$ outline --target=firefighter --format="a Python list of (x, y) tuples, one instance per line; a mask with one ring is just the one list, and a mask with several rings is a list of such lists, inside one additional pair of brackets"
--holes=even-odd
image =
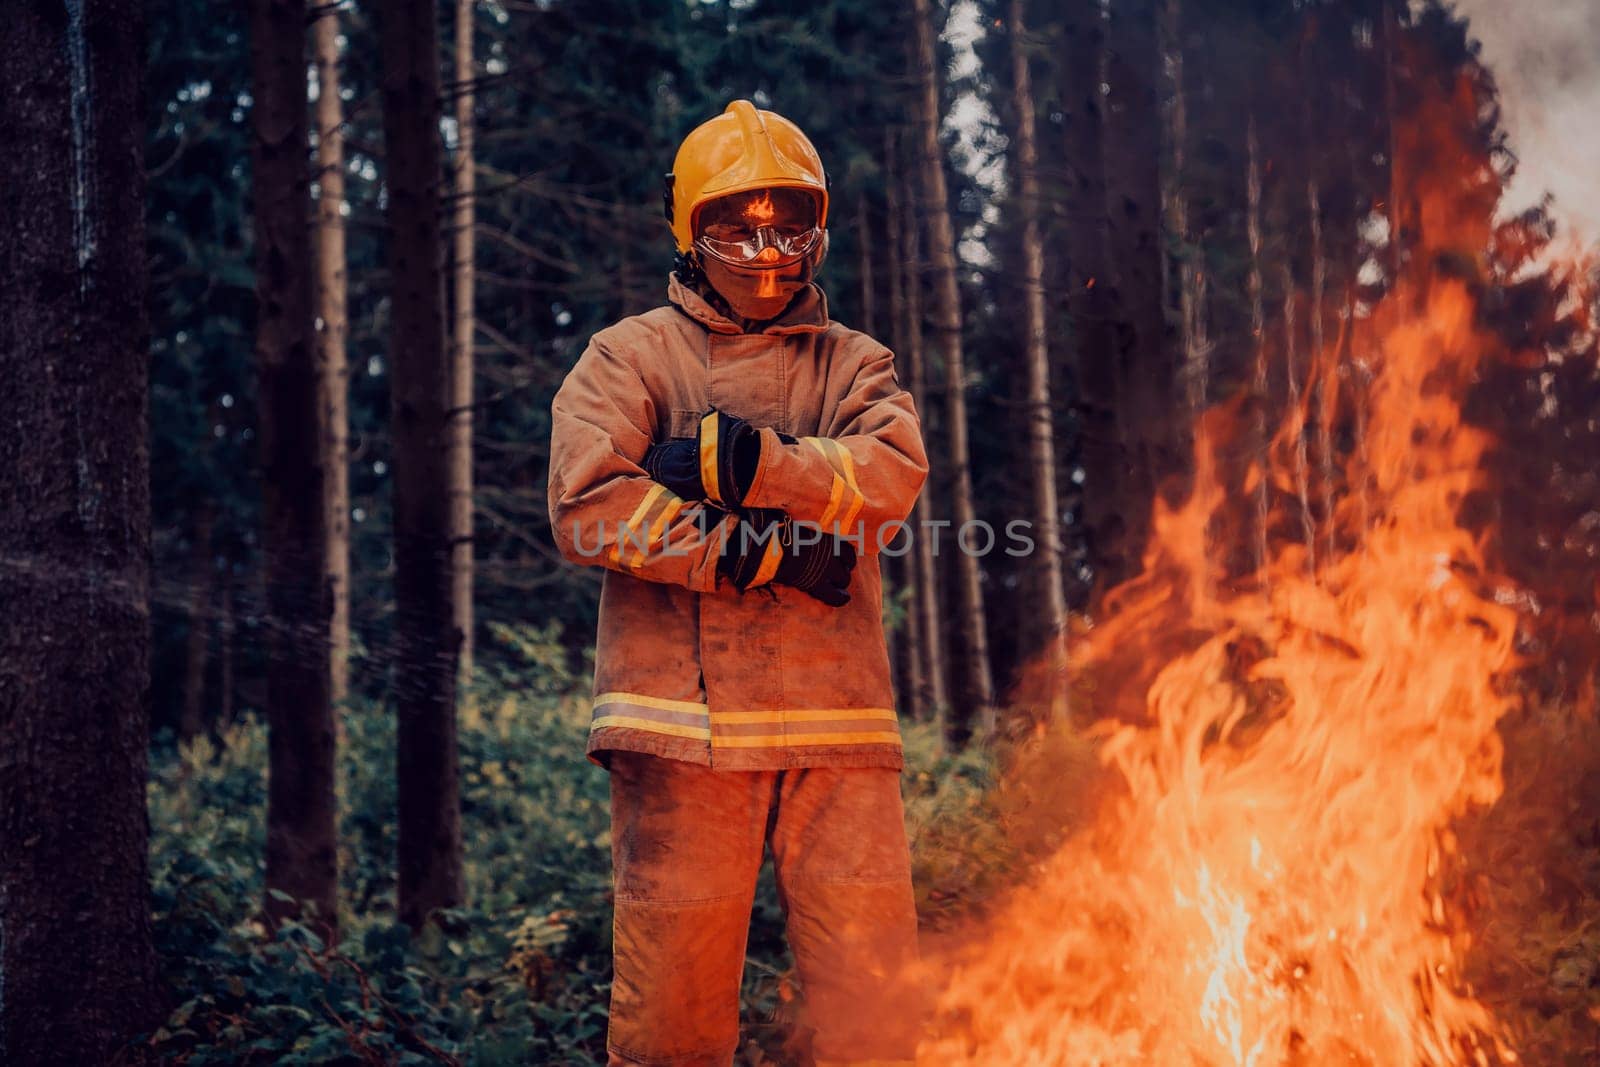
[(730, 1064), (738, 1042), (738, 998), (758, 869), (770, 846), (817, 1063), (898, 1063), (912, 1060), (922, 1003), (913, 978), (917, 930), (899, 785), (902, 754), (881, 617), (879, 551), (896, 537), (928, 473), (917, 413), (883, 344), (830, 320), (825, 295), (814, 279), (827, 249), (828, 181), (816, 150), (795, 123), (741, 99), (685, 137), (667, 179), (665, 206), (677, 252), (665, 305), (596, 333), (553, 399), (548, 505), (555, 538), (566, 559), (603, 568), (588, 758), (609, 771), (615, 892), (614, 968), (607, 1047), (611, 1064)]

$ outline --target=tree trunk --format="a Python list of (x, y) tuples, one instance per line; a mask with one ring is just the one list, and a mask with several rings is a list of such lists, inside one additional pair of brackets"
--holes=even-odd
[(1135, 571), (1138, 561), (1135, 542), (1149, 498), (1139, 492), (1132, 472), (1122, 414), (1122, 385), (1114, 320), (1104, 150), (1105, 19), (1098, 5), (1074, 5), (1068, 10), (1066, 68), (1068, 73), (1065, 160), (1070, 180), (1067, 198), (1069, 311), (1074, 342), (1072, 357), (1078, 395), (1079, 449), (1086, 476), (1083, 494), (1083, 516), (1097, 596)]
[[(1357, 470), (1369, 470), (1367, 443), (1368, 432), (1366, 395), (1370, 380), (1369, 368), (1373, 359), (1366, 334), (1356, 316), (1355, 281), (1347, 282), (1344, 300), (1344, 312), (1352, 346), (1361, 346), (1361, 352), (1366, 358), (1354, 354), (1342, 369), (1347, 380), (1353, 418), (1351, 451), (1357, 460)], [(1354, 480), (1347, 489), (1356, 496), (1360, 530), (1365, 531), (1370, 528), (1371, 507), (1367, 491), (1367, 480), (1363, 477)], [(1354, 280), (1355, 273), (1352, 269), (1346, 276)]]
[[(873, 242), (867, 196), (864, 190), (859, 190), (856, 197), (854, 227), (859, 243), (858, 275), (860, 298), (860, 330), (875, 339), (879, 337), (876, 309), (876, 274), (872, 251)], [(904, 669), (906, 644), (905, 628), (897, 628), (888, 632), (887, 641), (897, 707), (912, 705), (908, 679)], [(885, 602), (893, 599), (902, 583), (903, 568), (898, 565), (900, 561), (883, 553), (880, 557), (882, 592)]]
[[(962, 334), (962, 315), (954, 232), (948, 204), (948, 193), (938, 135), (941, 118), (935, 37), (930, 0), (912, 0), (920, 91), (920, 142), (924, 205), (934, 278), (936, 330), (945, 366), (947, 429), (949, 439), (954, 530), (959, 533), (975, 520), (966, 419), (966, 376)], [(979, 562), (977, 556), (961, 551), (955, 563), (960, 604), (959, 617), (965, 688), (961, 707), (953, 709), (949, 721), (952, 742), (964, 742), (970, 732), (987, 739), (994, 732), (994, 705)]]
[(1383, 121), (1387, 136), (1386, 164), (1389, 175), (1389, 185), (1385, 208), (1388, 225), (1388, 243), (1384, 260), (1387, 275), (1386, 286), (1393, 286), (1398, 280), (1403, 252), (1401, 228), (1400, 191), (1402, 187), (1397, 158), (1395, 66), (1396, 56), (1394, 43), (1397, 27), (1397, 16), (1394, 0), (1379, 0), (1378, 14), (1384, 101)]
[(1171, 99), (1168, 112), (1169, 170), (1163, 181), (1164, 213), (1168, 230), (1179, 246), (1177, 278), (1179, 318), (1183, 356), (1182, 369), (1186, 415), (1192, 420), (1208, 405), (1210, 386), (1210, 346), (1206, 329), (1203, 248), (1190, 227), (1186, 185), (1188, 118), (1182, 42), (1182, 13), (1179, 0), (1165, 0), (1163, 15), (1163, 50)]
[(1311, 229), (1312, 272), (1310, 302), (1311, 376), (1308, 409), (1313, 417), (1319, 479), (1319, 516), (1323, 534), (1322, 557), (1325, 564), (1332, 561), (1335, 538), (1333, 515), (1336, 477), (1331, 428), (1336, 398), (1338, 353), (1326, 351), (1325, 326), (1325, 297), (1327, 281), (1327, 264), (1324, 246), (1320, 184), (1315, 172), (1317, 157), (1313, 152), (1308, 161), (1314, 172), (1307, 182), (1307, 198)]
[(185, 741), (193, 739), (205, 729), (205, 680), (211, 628), (212, 603), (215, 585), (211, 538), (214, 521), (214, 509), (206, 503), (196, 515), (187, 594), (188, 630), (186, 638), (183, 702), (178, 727), (179, 738)]
[[(1296, 282), (1291, 267), (1286, 264), (1281, 267), (1283, 288), (1283, 320), (1288, 410), (1300, 418), (1302, 389), (1299, 362)], [(1305, 546), (1307, 571), (1314, 576), (1317, 570), (1317, 553), (1315, 517), (1310, 504), (1308, 452), (1304, 426), (1302, 421), (1293, 448), (1293, 475)]]
[[(900, 189), (900, 168), (897, 164), (894, 131), (886, 128), (884, 154), (886, 241), (886, 273), (888, 277), (888, 315), (891, 345), (899, 361), (907, 368), (908, 379), (914, 358), (909, 351), (909, 327), (906, 308), (906, 285)], [(902, 701), (912, 719), (921, 721), (929, 717), (930, 709), (924, 665), (926, 656), (921, 611), (921, 598), (916, 549), (922, 538), (913, 530), (910, 551), (895, 560), (895, 570), (903, 586), (911, 591), (903, 640), (897, 649)], [(913, 389), (913, 403), (921, 406)]]
[(400, 919), (417, 930), (435, 910), (463, 902), (455, 702), (459, 635), (451, 608), (450, 387), (450, 369), (445, 350), (439, 192), (442, 173), (437, 30), (434, 5), (420, 0), (398, 0), (380, 9), (384, 143), (387, 151), (392, 297), (391, 373), (396, 607), (394, 681), (397, 718), (398, 900)]
[[(1198, 473), (1203, 456), (1213, 448), (1201, 416), (1210, 401), (1212, 366), (1206, 319), (1206, 297), (1203, 245), (1191, 227), (1187, 191), (1188, 103), (1182, 34), (1183, 16), (1180, 0), (1163, 0), (1160, 50), (1169, 82), (1167, 141), (1169, 165), (1162, 177), (1163, 212), (1170, 241), (1177, 246), (1176, 271), (1165, 269), (1164, 286), (1175, 272), (1181, 349), (1182, 412), (1190, 427), (1188, 444)], [(1203, 558), (1200, 586), (1208, 597), (1213, 595), (1216, 578), (1208, 552)]]
[[(924, 707), (942, 726), (951, 712), (947, 664), (945, 656), (937, 570), (932, 550), (931, 534), (933, 473), (914, 504), (913, 556), (916, 578), (916, 600), (923, 646)], [(920, 416), (925, 439), (931, 439), (933, 413), (928, 405), (926, 383), (926, 355), (924, 346), (923, 271), (918, 210), (911, 180), (906, 177), (903, 224), (906, 296), (908, 387)]]
[(872, 254), (872, 241), (866, 193), (858, 190), (855, 207), (855, 228), (859, 243), (860, 305), (860, 329), (871, 337), (877, 335), (874, 266)]
[(312, 26), (314, 60), (318, 89), (315, 117), (317, 129), (317, 196), (315, 218), (317, 365), (323, 414), (323, 452), (326, 570), (331, 606), (329, 629), (330, 698), (337, 707), (348, 698), (350, 641), (350, 508), (348, 458), (347, 271), (345, 221), (345, 181), (344, 134), (339, 72), (339, 21), (337, 5), (323, 6)]
[(1318, 480), (1318, 518), (1322, 527), (1321, 558), (1325, 565), (1332, 561), (1336, 530), (1332, 521), (1336, 478), (1331, 429), (1338, 385), (1337, 373), (1338, 355), (1327, 350), (1325, 334), (1328, 275), (1324, 233), (1322, 190), (1323, 153), (1316, 131), (1328, 129), (1325, 73), (1318, 67), (1317, 50), (1311, 47), (1316, 24), (1311, 23), (1300, 41), (1300, 66), (1310, 84), (1320, 88), (1301, 92), (1302, 128), (1308, 137), (1303, 149), (1307, 172), (1305, 188), (1310, 234), (1310, 272), (1308, 414), (1314, 439)]
[(222, 579), (219, 615), (219, 645), (218, 710), (216, 722), (219, 728), (234, 724), (234, 692), (235, 686), (234, 653), (235, 626), (232, 579), (230, 574)]
[(315, 906), (318, 920), (331, 930), (337, 919), (337, 840), (335, 786), (335, 731), (330, 701), (328, 634), (331, 608), (326, 580), (322, 408), (316, 369), (308, 162), (305, 6), (294, 0), (251, 0), (252, 117), (258, 312), (256, 347), (259, 387), (259, 431), (263, 473), (263, 545), (266, 564), (267, 663), (266, 700), (270, 736), (265, 909), (271, 919), (295, 914), (302, 904)]
[(5, 253), (0, 258), (0, 473), (0, 636), (0, 1063), (71, 1066), (104, 1063), (138, 1032), (156, 1026), (163, 1012), (149, 912), (147, 778), (150, 550), (146, 292), (142, 80), (145, 41), (141, 5), (130, 0), (87, 0), (64, 5), (12, 4), (0, 42), (0, 176), (6, 207)]
[(1161, 58), (1157, 38), (1157, 0), (1120, 0), (1111, 6), (1107, 74), (1105, 164), (1114, 329), (1113, 352), (1116, 360), (1118, 420), (1125, 459), (1132, 477), (1127, 495), (1126, 542), (1122, 557), (1132, 574), (1146, 539), (1150, 505), (1162, 477), (1176, 470), (1176, 367), (1167, 336), (1163, 301), (1165, 260), (1161, 213), (1161, 122), (1156, 84)]
[(475, 652), (473, 592), (474, 582), (473, 430), (475, 306), (475, 208), (473, 19), (475, 0), (455, 0), (455, 58), (457, 146), (453, 170), (452, 246), (453, 250), (453, 314), (450, 411), (451, 597), (454, 622), (460, 633), (459, 681), (464, 688), (472, 685)]
[(1017, 129), (1016, 162), (1023, 222), (1024, 292), (1026, 309), (1028, 437), (1034, 486), (1034, 509), (1038, 530), (1039, 580), (1043, 587), (1044, 624), (1048, 634), (1049, 713), (1054, 719), (1064, 719), (1068, 710), (1065, 647), (1068, 630), (1062, 563), (1063, 555), (1056, 484), (1056, 462), (1049, 375), (1049, 347), (1044, 288), (1044, 258), (1038, 173), (1035, 107), (1026, 45), (1023, 0), (1010, 0), (1010, 44)]
[(1250, 259), (1247, 280), (1253, 353), (1251, 386), (1254, 396), (1252, 424), (1252, 458), (1259, 466), (1254, 488), (1254, 564), (1256, 572), (1265, 583), (1268, 558), (1267, 526), (1269, 521), (1269, 440), (1266, 416), (1269, 392), (1262, 258), (1261, 172), (1255, 114), (1251, 112), (1247, 121), (1246, 227)]

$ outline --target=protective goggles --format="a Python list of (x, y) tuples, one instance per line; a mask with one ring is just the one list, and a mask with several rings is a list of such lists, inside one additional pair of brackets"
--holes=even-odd
[(804, 189), (772, 188), (735, 194), (710, 201), (697, 214), (695, 247), (703, 253), (731, 266), (761, 269), (773, 269), (787, 266), (811, 254), (821, 242), (822, 230), (818, 224), (818, 207), (816, 199)]

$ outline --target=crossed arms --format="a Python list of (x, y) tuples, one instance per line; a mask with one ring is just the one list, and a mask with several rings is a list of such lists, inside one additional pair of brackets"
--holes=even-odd
[[(795, 438), (767, 426), (728, 431), (739, 420), (710, 411), (694, 444), (697, 482), (679, 462), (670, 488), (645, 469), (656, 421), (654, 402), (635, 365), (597, 340), (590, 342), (552, 402), (549, 509), (555, 541), (566, 559), (706, 592), (716, 589), (719, 559), (741, 549), (740, 523), (773, 512), (849, 539), (861, 553), (872, 553), (887, 540), (885, 527), (906, 518), (926, 478), (928, 464), (912, 399), (898, 384), (891, 354), (881, 347), (860, 365), (823, 436)], [(729, 452), (736, 437), (742, 462), (736, 467)], [(660, 474), (659, 451), (648, 461)]]

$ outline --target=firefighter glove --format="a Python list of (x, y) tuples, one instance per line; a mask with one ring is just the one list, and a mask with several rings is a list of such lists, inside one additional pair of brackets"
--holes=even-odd
[[(762, 447), (761, 433), (745, 420), (713, 409), (701, 418), (698, 436), (672, 439), (649, 447), (641, 464), (651, 477), (685, 500), (706, 500), (724, 507), (738, 507), (749, 491), (760, 462)], [(779, 432), (777, 437), (785, 443), (795, 443), (793, 436)]]
[(778, 509), (752, 509), (742, 513), (740, 524), (719, 560), (719, 569), (741, 591), (773, 583), (793, 587), (832, 607), (841, 607), (850, 600), (849, 586), (857, 555), (852, 541), (827, 534), (813, 524), (796, 523)]

